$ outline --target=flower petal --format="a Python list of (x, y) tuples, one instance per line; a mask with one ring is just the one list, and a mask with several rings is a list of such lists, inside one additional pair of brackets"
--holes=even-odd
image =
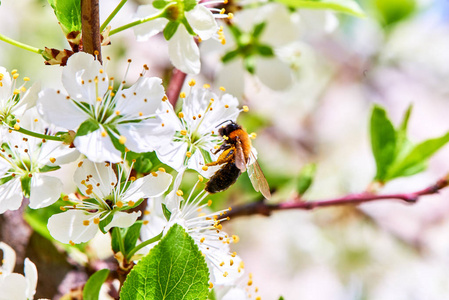
[(63, 184), (59, 178), (54, 177), (38, 173), (34, 173), (31, 180), (30, 199), (30, 208), (36, 209), (46, 207), (56, 202), (59, 198), (62, 191)]
[[(72, 162), (76, 160), (81, 154), (74, 148), (70, 148), (69, 145), (65, 145), (60, 142), (54, 141), (46, 141), (42, 146), (39, 155), (38, 162), (40, 166), (47, 165), (54, 166), (58, 166)], [(54, 159), (54, 162), (50, 161)]]
[(27, 90), (25, 94), (20, 100), (17, 105), (13, 108), (13, 112), (16, 114), (20, 115), (24, 113), (27, 110), (35, 106), (38, 98), (38, 96), (40, 89), (40, 83), (36, 82)]
[(144, 241), (154, 237), (163, 231), (164, 228), (168, 223), (163, 214), (162, 209), (161, 202), (162, 204), (163, 197), (155, 197), (157, 198), (148, 199), (148, 204), (146, 210), (150, 213), (144, 214), (143, 220), (148, 221), (148, 223), (144, 223), (142, 227), (141, 232), (142, 241)]
[(243, 61), (239, 58), (231, 61), (227, 63), (225, 63), (219, 71), (216, 77), (217, 77), (215, 82), (220, 86), (222, 86), (226, 88), (228, 92), (237, 97), (242, 98), (244, 91), (244, 83), (245, 81), (244, 76)]
[[(51, 235), (57, 240), (63, 243), (79, 243), (86, 242), (93, 238), (99, 229), (97, 224), (95, 224), (92, 220), (93, 217), (81, 210), (72, 209), (65, 212), (53, 215), (49, 218), (47, 226)], [(90, 223), (87, 226), (82, 223), (85, 221)]]
[(180, 170), (183, 165), (188, 145), (184, 142), (172, 142), (164, 147), (158, 148), (157, 147), (156, 151), (158, 158), (164, 163), (168, 165), (176, 170)]
[(287, 64), (282, 61), (276, 57), (271, 58), (258, 58), (255, 71), (256, 75), (261, 81), (265, 85), (274, 90), (284, 90), (288, 88), (292, 85), (292, 71)]
[[(168, 22), (168, 20), (164, 18), (158, 18), (152, 21), (146, 22), (134, 27), (134, 32), (136, 36), (137, 41), (145, 41), (160, 32), (162, 32)], [(141, 19), (149, 17), (160, 13), (160, 10), (156, 9), (153, 5), (140, 5), (137, 10), (136, 15), (136, 19)]]
[(1, 79), (2, 85), (0, 85), (0, 102), (2, 102), (6, 103), (6, 99), (7, 100), (11, 97), (12, 89), (12, 82), (10, 74), (7, 71), (4, 67), (0, 67), (0, 74), (4, 75), (3, 76), (2, 81)]
[(107, 135), (103, 137), (102, 134), (102, 130), (101, 128), (86, 135), (81, 136), (77, 136), (74, 141), (74, 144), (78, 150), (78, 151), (87, 156), (88, 159), (94, 162), (101, 162), (108, 161), (114, 163), (120, 162), (122, 160), (120, 151), (115, 148), (109, 136)]
[(36, 288), (37, 284), (38, 276), (36, 265), (27, 258), (25, 258), (24, 264), (25, 264), (24, 268), (25, 280), (26, 278), (27, 285), (25, 293), (27, 298), (32, 300), (36, 292)]
[(0, 242), (0, 249), (3, 253), (3, 257), (2, 264), (0, 269), (3, 275), (6, 275), (12, 273), (14, 269), (16, 261), (16, 254), (13, 248), (3, 242)]
[(48, 122), (57, 126), (68, 129), (72, 130), (76, 130), (82, 122), (83, 122), (88, 118), (87, 114), (77, 107), (75, 105), (72, 100), (66, 98), (66, 96), (54, 90), (50, 89), (45, 89), (39, 93), (39, 98), (37, 102), (37, 107), (40, 115)]
[(142, 178), (143, 182), (141, 188), (146, 197), (156, 197), (162, 195), (169, 187), (172, 181), (173, 177), (169, 174), (165, 172), (158, 171), (154, 175), (150, 174)]
[[(295, 41), (299, 38), (300, 33), (299, 18), (295, 19), (295, 15), (291, 13), (285, 5), (274, 3), (263, 6), (263, 13), (265, 13), (266, 26), (265, 27), (260, 38), (261, 42), (272, 46), (279, 47)], [(281, 32), (283, 34), (278, 34)]]
[(26, 279), (23, 275), (15, 273), (10, 274), (0, 278), (0, 290), (1, 292), (0, 299), (5, 300), (28, 300), (25, 293), (27, 285)]
[(64, 68), (62, 74), (62, 83), (69, 94), (71, 98), (91, 104), (95, 104), (97, 100), (97, 96), (102, 97), (107, 92), (109, 83), (107, 75), (104, 71), (100, 72), (103, 68), (99, 61), (95, 59), (93, 55), (83, 52), (78, 52), (69, 57), (67, 64)]
[[(111, 164), (105, 163), (94, 163), (88, 159), (82, 161), (79, 165), (74, 174), (74, 180), (80, 191), (83, 195), (88, 196), (92, 194), (96, 195), (97, 197), (104, 198), (110, 194), (113, 188), (117, 183), (117, 178), (112, 168)], [(92, 191), (88, 193), (88, 189)]]
[(185, 73), (194, 74), (198, 74), (201, 66), (199, 54), (199, 49), (195, 42), (193, 37), (188, 33), (184, 25), (180, 24), (177, 30), (173, 36), (168, 42), (169, 54), (170, 59), (174, 66), (180, 70)]
[(0, 214), (5, 212), (7, 210), (17, 210), (21, 206), (23, 194), (22, 193), (20, 178), (15, 178), (1, 185), (0, 186)]
[(198, 4), (191, 10), (184, 13), (189, 24), (193, 29), (196, 34), (203, 40), (206, 40), (212, 37), (219, 29), (216, 21), (213, 15), (210, 10), (202, 5)]
[(107, 225), (104, 228), (107, 232), (110, 228), (115, 227), (125, 228), (129, 227), (134, 224), (137, 219), (141, 214), (141, 210), (137, 212), (133, 212), (129, 213), (123, 212), (115, 212), (112, 221)]

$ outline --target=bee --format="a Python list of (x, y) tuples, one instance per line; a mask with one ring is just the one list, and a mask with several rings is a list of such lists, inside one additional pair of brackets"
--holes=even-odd
[[(255, 190), (262, 193), (265, 198), (270, 199), (271, 195), (269, 186), (261, 169), (251, 150), (251, 140), (247, 132), (239, 125), (229, 119), (229, 124), (220, 128), (219, 133), (224, 140), (223, 144), (213, 153), (216, 154), (221, 151), (221, 153), (216, 161), (205, 165), (208, 166), (223, 165), (209, 180), (206, 185), (205, 190), (210, 193), (215, 193), (225, 190), (235, 183), (240, 174), (247, 170), (248, 175)], [(252, 163), (249, 163), (251, 159)]]

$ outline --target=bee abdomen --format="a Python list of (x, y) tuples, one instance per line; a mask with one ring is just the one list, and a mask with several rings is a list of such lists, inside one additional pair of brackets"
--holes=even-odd
[(210, 193), (216, 193), (225, 190), (235, 183), (237, 179), (241, 173), (240, 169), (236, 167), (235, 163), (231, 162), (226, 164), (221, 168), (217, 171), (215, 173), (209, 180), (206, 185), (205, 190)]

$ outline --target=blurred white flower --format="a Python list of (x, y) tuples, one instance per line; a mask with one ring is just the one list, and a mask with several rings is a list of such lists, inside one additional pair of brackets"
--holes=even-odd
[(205, 88), (201, 88), (191, 87), (190, 92), (183, 100), (182, 105), (182, 110), (176, 115), (171, 104), (167, 101), (163, 103), (163, 109), (166, 113), (160, 114), (165, 123), (175, 128), (176, 132), (173, 139), (170, 143), (156, 149), (157, 156), (164, 163), (179, 171), (186, 168), (193, 169), (199, 172), (204, 176), (209, 177), (216, 168), (203, 169), (205, 164), (214, 160), (215, 156), (210, 152), (217, 144), (221, 142), (221, 138), (218, 134), (218, 126), (222, 123), (229, 120), (235, 121), (242, 110), (238, 108), (238, 99), (229, 94), (219, 96)]
[(141, 211), (128, 213), (125, 211), (137, 206), (144, 197), (155, 197), (165, 192), (173, 180), (171, 175), (162, 170), (150, 174), (137, 180), (125, 172), (121, 164), (117, 164), (117, 169), (115, 173), (112, 165), (108, 163), (94, 163), (88, 160), (83, 160), (75, 172), (74, 179), (81, 193), (84, 197), (80, 199), (74, 197), (63, 199), (73, 201), (76, 205), (68, 205), (62, 208), (65, 212), (51, 216), (47, 225), (51, 235), (60, 242), (74, 244), (88, 241), (93, 238), (99, 229), (105, 233), (112, 227), (125, 228), (131, 226), (141, 214)]
[[(168, 194), (165, 198), (159, 197), (149, 199), (146, 213), (144, 213), (144, 225), (141, 231), (141, 236), (143, 241), (150, 239), (161, 232), (166, 234), (171, 227), (175, 224), (181, 225), (192, 238), (205, 258), (210, 271), (210, 282), (214, 285), (231, 285), (244, 274), (244, 267), (243, 262), (235, 252), (231, 253), (229, 245), (231, 243), (238, 242), (239, 238), (236, 236), (229, 236), (226, 232), (222, 231), (221, 221), (227, 219), (225, 216), (228, 209), (212, 213), (205, 213), (201, 211), (211, 205), (210, 199), (206, 204), (201, 204), (208, 194), (203, 191), (199, 192), (195, 197), (193, 196), (196, 186), (193, 187), (187, 199), (184, 199), (182, 191), (178, 189), (178, 184), (175, 182), (173, 191)], [(163, 204), (170, 213), (168, 221), (165, 217), (161, 208)]]
[[(30, 201), (29, 206), (34, 209), (45, 207), (50, 205), (58, 200), (62, 191), (62, 183), (59, 178), (42, 174), (59, 168), (60, 165), (68, 163), (78, 158), (79, 154), (75, 149), (56, 141), (43, 140), (33, 137), (25, 137), (20, 132), (5, 130), (2, 134), (2, 143), (0, 147), (0, 213), (4, 213), (7, 210), (15, 210), (19, 208), (22, 202), (22, 197), (28, 197)], [(45, 128), (43, 122), (36, 118), (37, 113), (33, 114), (33, 111), (28, 111), (19, 124), (29, 123), (25, 126), (33, 131), (39, 133), (44, 133)], [(34, 120), (29, 121), (30, 118)]]
[(169, 139), (172, 132), (168, 127), (162, 128), (160, 120), (156, 115), (156, 110), (165, 99), (164, 90), (161, 79), (156, 77), (148, 78), (143, 76), (133, 85), (127, 89), (123, 89), (124, 82), (122, 82), (117, 92), (113, 93), (113, 82), (104, 71), (102, 66), (93, 56), (83, 52), (79, 52), (71, 56), (63, 71), (62, 82), (69, 95), (65, 95), (58, 90), (46, 89), (40, 93), (37, 105), (40, 113), (50, 123), (69, 130), (77, 131), (74, 143), (78, 150), (91, 160), (97, 162), (109, 161), (114, 162), (119, 162), (125, 146), (130, 150), (138, 153), (153, 151), (153, 145), (148, 143), (147, 136), (154, 131), (161, 132), (161, 137), (165, 136)]
[(170, 59), (174, 66), (185, 73), (198, 74), (201, 66), (199, 49), (194, 39), (197, 34), (201, 40), (206, 40), (218, 35), (220, 30), (215, 18), (224, 18), (229, 16), (216, 9), (207, 7), (205, 5), (221, 3), (225, 1), (215, 1), (203, 3), (197, 3), (196, 1), (184, 2), (185, 1), (171, 2), (166, 6), (159, 8), (155, 8), (153, 0), (151, 4), (139, 6), (136, 15), (136, 19), (143, 19), (159, 15), (163, 16), (137, 26), (134, 29), (138, 41), (144, 41), (160, 32), (164, 32), (164, 36), (168, 41), (169, 55)]
[(0, 241), (0, 249), (3, 253), (3, 259), (0, 268), (0, 300), (33, 300), (36, 292), (36, 289), (38, 277), (37, 269), (34, 263), (27, 258), (25, 260), (24, 265), (24, 275), (12, 272), (15, 266), (16, 258), (16, 253), (10, 246)]

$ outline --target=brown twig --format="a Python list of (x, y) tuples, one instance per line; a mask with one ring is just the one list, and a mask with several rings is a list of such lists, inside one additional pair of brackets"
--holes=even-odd
[(264, 200), (234, 207), (228, 212), (228, 216), (232, 218), (239, 216), (246, 216), (258, 214), (268, 216), (274, 211), (283, 210), (299, 209), (300, 210), (310, 210), (322, 207), (328, 207), (342, 205), (351, 205), (382, 200), (401, 200), (410, 203), (416, 203), (421, 196), (435, 194), (449, 185), (448, 176), (445, 176), (434, 184), (424, 189), (410, 193), (403, 193), (379, 195), (371, 193), (366, 193), (350, 194), (343, 197), (330, 199), (311, 201), (304, 201), (303, 199), (297, 198), (291, 199), (290, 201), (277, 204), (267, 204)]
[(81, 9), (82, 35), (83, 51), (92, 55), (96, 55), (97, 59), (101, 62), (101, 43), (100, 32), (99, 9), (99, 0), (81, 0)]
[(186, 78), (187, 74), (177, 69), (173, 69), (173, 73), (168, 86), (167, 89), (167, 96), (171, 104), (175, 107), (181, 91), (181, 89), (183, 85)]

